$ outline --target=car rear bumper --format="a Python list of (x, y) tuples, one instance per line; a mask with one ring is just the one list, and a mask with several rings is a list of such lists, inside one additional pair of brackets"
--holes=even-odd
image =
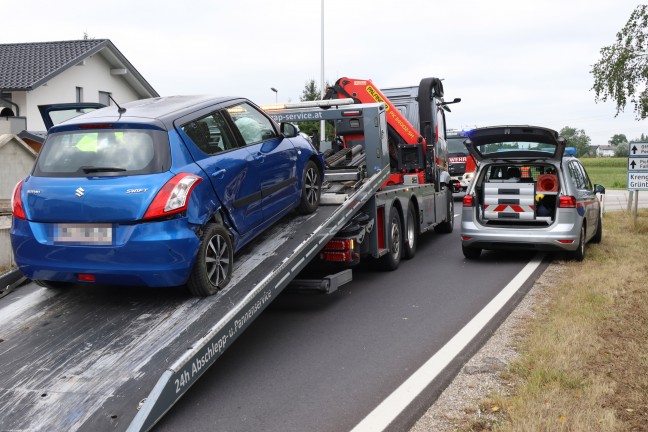
[(87, 274), (94, 275), (96, 284), (141, 285), (154, 287), (183, 285), (188, 280), (199, 244), (199, 238), (184, 218), (130, 225), (114, 225), (113, 245), (70, 245), (55, 243), (52, 236), (53, 224), (31, 222), (14, 218), (14, 222), (11, 231), (11, 240), (16, 263), (24, 275), (34, 280), (78, 282), (78, 274)]
[(468, 214), (462, 214), (461, 231), (462, 246), (484, 249), (513, 249), (547, 251), (572, 251), (577, 249), (580, 234), (581, 220), (575, 215), (565, 212), (552, 224), (548, 226), (526, 226), (522, 227), (508, 226), (487, 226), (473, 220), (471, 211), (464, 209)]

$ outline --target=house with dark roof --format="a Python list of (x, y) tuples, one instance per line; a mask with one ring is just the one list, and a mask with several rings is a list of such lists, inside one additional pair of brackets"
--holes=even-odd
[[(140, 99), (160, 96), (109, 39), (85, 39), (69, 41), (24, 43), (0, 44), (0, 133), (8, 133), (19, 134), (22, 130), (37, 131), (44, 131), (45, 127), (40, 116), (38, 105), (68, 102), (98, 102), (107, 105), (113, 104), (111, 97), (119, 103)], [(3, 121), (11, 124), (3, 125)]]

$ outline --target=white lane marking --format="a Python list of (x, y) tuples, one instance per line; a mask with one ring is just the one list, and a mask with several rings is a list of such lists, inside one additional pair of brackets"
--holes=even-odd
[(541, 253), (536, 255), (484, 308), (435, 354), (359, 423), (350, 432), (369, 432), (384, 431), (390, 424), (442, 371), (473, 339), (500, 310), (539, 266), (545, 254)]

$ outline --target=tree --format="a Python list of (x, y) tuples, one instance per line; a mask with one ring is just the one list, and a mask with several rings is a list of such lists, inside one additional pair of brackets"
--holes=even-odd
[(627, 138), (625, 134), (614, 134), (616, 135), (612, 136), (608, 143), (609, 144), (616, 147), (620, 144), (628, 142)]
[[(306, 83), (304, 88), (300, 97), (300, 101), (310, 101), (323, 99), (322, 98), (321, 92), (314, 79), (309, 79)], [(309, 122), (301, 122), (299, 125), (300, 130), (310, 136), (318, 133), (319, 136), (320, 122), (314, 121)], [(325, 132), (327, 137), (332, 136), (334, 131), (333, 126), (327, 124)], [(328, 83), (325, 84), (328, 88)]]
[(566, 145), (572, 147), (576, 147), (577, 157), (589, 156), (591, 139), (586, 134), (584, 130), (565, 126), (560, 130), (560, 135), (566, 139)]
[(591, 72), (594, 78), (595, 101), (606, 101), (610, 99), (616, 103), (616, 116), (623, 111), (629, 99), (633, 105), (637, 120), (643, 119), (648, 116), (648, 5), (639, 5), (632, 13), (628, 21), (621, 31), (616, 34), (616, 43), (600, 49), (601, 59), (593, 65)]
[(300, 101), (310, 101), (317, 100), (321, 99), (321, 92), (318, 88), (316, 83), (314, 79), (309, 79), (311, 80), (307, 81), (300, 97)]
[(627, 142), (623, 142), (625, 143), (620, 143), (615, 149), (614, 153), (615, 157), (628, 157), (629, 153), (629, 146)]

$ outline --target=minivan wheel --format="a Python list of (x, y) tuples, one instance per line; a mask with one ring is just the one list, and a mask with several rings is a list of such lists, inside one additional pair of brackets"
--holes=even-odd
[(602, 240), (602, 218), (603, 217), (599, 216), (597, 229), (595, 234), (590, 241), (592, 242), (590, 243), (600, 243)]
[(585, 254), (585, 222), (583, 222), (583, 226), (581, 227), (579, 239), (579, 243), (577, 249), (573, 251), (568, 251), (567, 255), (570, 260), (579, 261), (583, 261)]
[(462, 251), (465, 258), (470, 259), (477, 259), (481, 256), (482, 249), (473, 247), (469, 247), (465, 246), (462, 245)]
[(321, 178), (320, 173), (315, 163), (310, 159), (306, 164), (304, 170), (300, 202), (297, 211), (302, 214), (309, 214), (314, 212), (318, 208), (321, 194)]
[(201, 241), (195, 263), (189, 279), (187, 285), (191, 293), (196, 296), (204, 297), (212, 295), (225, 287), (231, 278), (233, 263), (233, 248), (229, 234), (225, 227), (216, 223), (209, 223), (205, 227), (201, 236)]

